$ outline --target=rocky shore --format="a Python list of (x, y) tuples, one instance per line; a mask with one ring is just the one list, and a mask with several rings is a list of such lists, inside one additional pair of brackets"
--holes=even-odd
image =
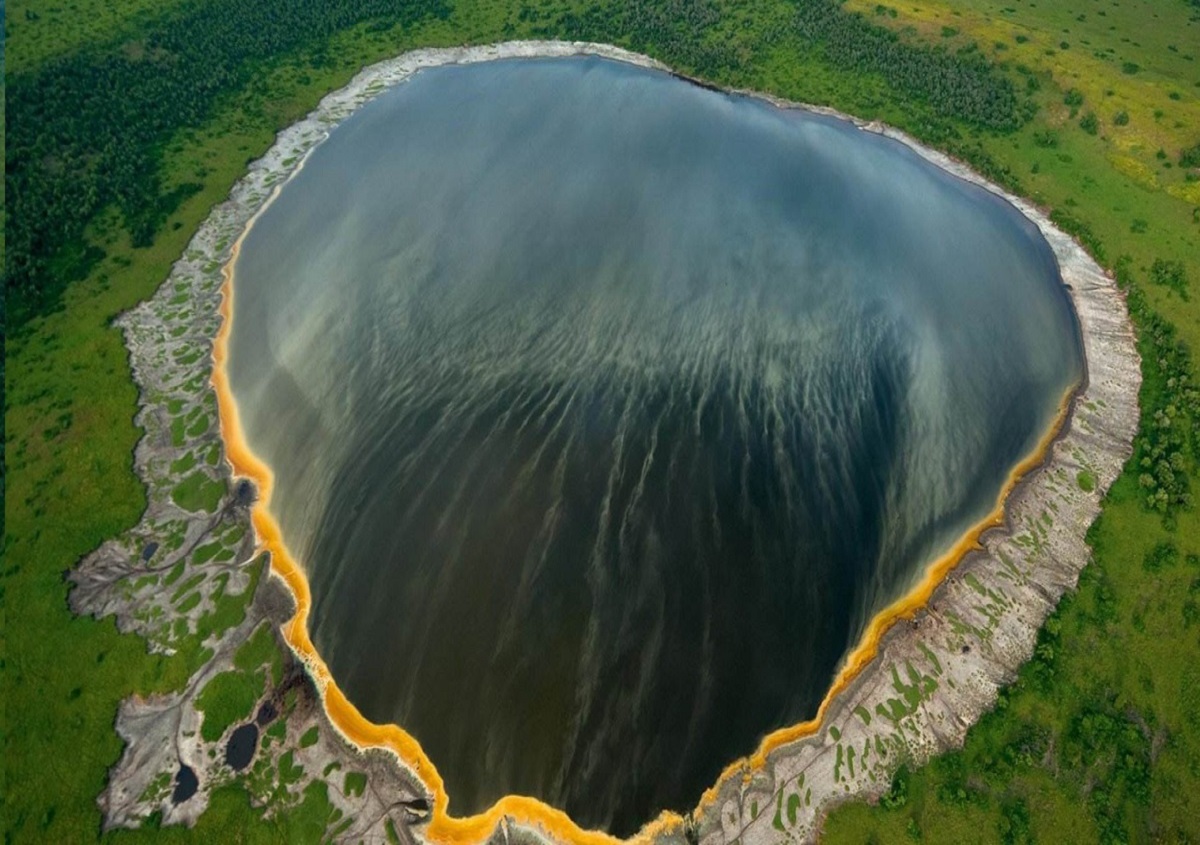
[[(123, 703), (115, 725), (127, 746), (99, 800), (107, 826), (134, 827), (157, 810), (165, 823), (195, 823), (213, 788), (243, 775), (253, 800), (272, 814), (295, 806), (322, 782), (333, 807), (328, 830), (338, 840), (514, 839), (610, 840), (606, 835), (582, 832), (559, 814), (528, 800), (510, 802), (477, 820), (453, 821), (445, 813), (446, 797), (399, 748), (363, 749), (323, 707), (326, 689), (294, 655), (277, 666), (256, 659), (247, 645), (265, 621), (276, 640), (296, 610), (295, 595), (279, 577), (261, 577), (266, 567), (251, 526), (255, 487), (235, 477), (219, 432), (211, 350), (220, 328), (222, 271), (247, 224), (327, 133), (362, 104), (425, 67), (517, 57), (597, 55), (666, 71), (651, 59), (608, 46), (560, 42), (513, 42), (488, 46), (414, 51), (362, 70), (346, 87), (327, 96), (307, 118), (284, 131), (204, 223), (156, 296), (120, 317), (142, 401), (137, 420), (146, 432), (135, 451), (135, 466), (148, 488), (149, 507), (136, 528), (104, 544), (70, 573), (75, 612), (115, 616), (119, 628), (143, 634), (154, 651), (200, 651), (202, 665), (179, 693)], [(1007, 200), (1037, 225), (1054, 251), (1079, 319), (1089, 375), (1039, 466), (1022, 475), (1004, 503), (1003, 517), (946, 576), (920, 586), (929, 595), (860, 647), (854, 673), (843, 673), (815, 723), (772, 734), (755, 756), (733, 764), (688, 817), (665, 817), (645, 828), (640, 838), (690, 838), (707, 843), (812, 842), (827, 811), (841, 801), (884, 793), (897, 766), (916, 764), (957, 745), (1032, 652), (1040, 625), (1091, 558), (1084, 536), (1100, 509), (1100, 500), (1128, 457), (1138, 421), (1139, 363), (1124, 298), (1111, 278), (1040, 210), (990, 184), (964, 165), (892, 129), (820, 109), (767, 98), (777, 105), (833, 115), (904, 144), (938, 166)], [(252, 707), (211, 738), (218, 690), (257, 682), (261, 689)], [(265, 735), (245, 773), (236, 773), (225, 755), (232, 732), (253, 722)], [(184, 766), (197, 777), (198, 790), (179, 789)]]

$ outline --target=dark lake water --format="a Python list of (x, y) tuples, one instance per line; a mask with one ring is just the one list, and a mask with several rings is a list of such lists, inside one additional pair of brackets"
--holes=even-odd
[(446, 779), (453, 814), (478, 811), (505, 793), (531, 794), (567, 810), (580, 822), (628, 834), (662, 808), (689, 809), (727, 762), (753, 751), (764, 732), (811, 716), (862, 625), (991, 507), (1010, 469), (1034, 446), (1083, 368), (1075, 322), (1050, 250), (1030, 222), (1002, 201), (927, 164), (905, 147), (840, 121), (703, 89), (659, 72), (586, 58), (506, 61), (425, 71), (364, 107), (331, 134), (249, 234), (238, 263), (230, 374), (250, 445), (277, 473), (272, 507), (312, 582), (314, 639), (340, 686), (371, 720), (398, 722), (416, 736)]

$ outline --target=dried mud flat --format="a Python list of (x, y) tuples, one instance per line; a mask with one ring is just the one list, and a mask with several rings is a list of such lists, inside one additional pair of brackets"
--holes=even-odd
[[(255, 488), (233, 476), (220, 435), (211, 378), (213, 341), (219, 331), (222, 271), (248, 222), (331, 129), (365, 102), (425, 67), (517, 57), (595, 55), (666, 71), (651, 59), (604, 45), (558, 42), (513, 42), (483, 47), (417, 50), (367, 68), (278, 138), (202, 225), (154, 297), (120, 317), (141, 399), (137, 420), (145, 432), (135, 451), (135, 467), (147, 486), (149, 505), (138, 526), (103, 545), (70, 573), (74, 611), (116, 618), (119, 629), (141, 633), (156, 652), (207, 649), (184, 689), (171, 695), (126, 700), (117, 714), (116, 729), (127, 745), (99, 799), (106, 827), (136, 827), (156, 811), (165, 823), (193, 824), (206, 807), (211, 789), (241, 777), (254, 802), (274, 814), (294, 809), (317, 781), (324, 781), (332, 808), (326, 832), (337, 841), (430, 840), (436, 795), (404, 761), (389, 749), (359, 749), (330, 722), (319, 690), (278, 632), (296, 609), (290, 592), (259, 553), (250, 520)], [(1138, 419), (1139, 361), (1123, 296), (1112, 279), (1040, 210), (990, 184), (961, 164), (890, 128), (820, 109), (764, 97), (779, 106), (833, 115), (904, 144), (938, 166), (1005, 198), (1038, 226), (1054, 251), (1080, 321), (1089, 377), (1041, 466), (1022, 477), (1007, 499), (1003, 518), (933, 591), (927, 603), (886, 630), (860, 672), (836, 685), (815, 728), (772, 736), (756, 756), (733, 764), (689, 816), (648, 826), (640, 838), (689, 839), (709, 844), (813, 841), (825, 814), (838, 802), (884, 793), (898, 764), (914, 765), (963, 742), (967, 729), (994, 704), (999, 690), (1031, 655), (1039, 627), (1091, 557), (1083, 537), (1129, 454)], [(582, 832), (514, 815), (482, 829), (476, 839), (581, 838)], [(235, 688), (258, 693), (251, 709), (214, 732), (217, 692)], [(232, 732), (253, 722), (258, 739), (252, 760), (239, 774), (225, 758)], [(264, 629), (281, 645), (285, 660), (272, 662), (247, 644)], [(193, 794), (177, 789), (182, 765), (194, 772), (200, 787)]]

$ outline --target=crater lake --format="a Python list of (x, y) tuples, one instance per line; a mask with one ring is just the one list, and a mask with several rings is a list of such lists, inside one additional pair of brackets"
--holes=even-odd
[(377, 97), (331, 131), (248, 232), (237, 260), (228, 372), (248, 445), (275, 473), (271, 508), (312, 586), (311, 635), (340, 688), (371, 721), (397, 723), (415, 736), (445, 779), (452, 814), (476, 813), (507, 793), (529, 794), (565, 810), (579, 823), (627, 836), (663, 809), (688, 810), (728, 763), (753, 751), (766, 732), (813, 717), (841, 661), (869, 621), (992, 510), (1014, 467), (1037, 447), (1085, 371), (1077, 325), (1052, 253), (1034, 225), (999, 197), (939, 170), (904, 145), (840, 119), (702, 87), (664, 72), (598, 58), (505, 60), (424, 70)]

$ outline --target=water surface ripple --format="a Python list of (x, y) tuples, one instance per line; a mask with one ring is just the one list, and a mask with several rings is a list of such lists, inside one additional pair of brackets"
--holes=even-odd
[(926, 563), (989, 511), (1010, 469), (1035, 445), (1083, 368), (1075, 323), (1051, 253), (1034, 226), (1004, 202), (929, 165), (903, 146), (837, 120), (699, 88), (666, 74), (593, 58), (506, 61), (426, 70), (362, 108), (331, 134), (248, 234), (239, 259), (229, 373), (249, 444), (276, 472), (273, 510), (312, 583), (314, 640), (346, 695), (374, 722), (397, 722), (416, 736), (446, 779), (453, 814), (480, 810), (505, 793), (528, 793), (565, 809), (579, 822), (626, 835), (663, 808), (688, 809), (728, 761), (752, 751), (764, 732), (812, 716), (841, 658), (871, 614), (898, 595)]

